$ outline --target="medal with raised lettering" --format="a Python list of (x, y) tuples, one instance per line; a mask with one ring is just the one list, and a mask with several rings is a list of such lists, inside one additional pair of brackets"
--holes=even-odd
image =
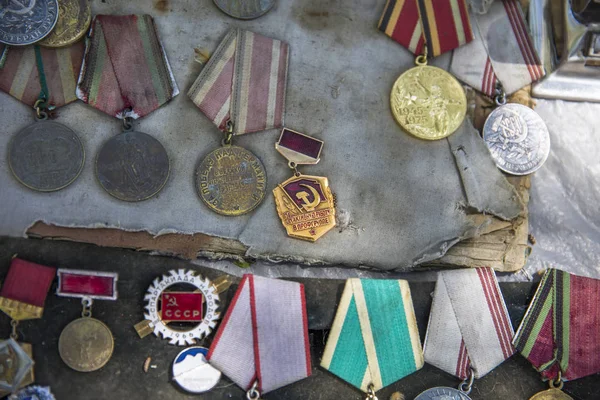
[(118, 274), (110, 272), (88, 271), (64, 269), (59, 269), (57, 273), (58, 279), (57, 295), (63, 297), (80, 298), (83, 308), (81, 317), (68, 324), (63, 330), (59, 338), (58, 346), (59, 354), (64, 363), (74, 370), (81, 372), (91, 372), (102, 368), (111, 358), (114, 348), (114, 341), (112, 333), (106, 324), (92, 317), (92, 305), (94, 300), (116, 300), (118, 295), (117, 288)]
[(273, 191), (277, 212), (289, 236), (314, 242), (336, 226), (335, 211), (335, 200), (326, 177), (303, 175), (297, 170), (297, 166), (305, 164), (313, 165), (318, 163), (324, 142), (298, 132), (283, 128), (279, 139), (275, 146), (278, 152), (288, 159), (288, 165), (294, 172), (294, 176), (277, 186)]
[(428, 54), (434, 57), (468, 43), (473, 39), (473, 35), (468, 15), (468, 8), (465, 0), (409, 0), (405, 1), (388, 0), (380, 20), (379, 29), (417, 56), (414, 67), (403, 73), (395, 82), (391, 91), (390, 102), (392, 113), (400, 126), (409, 133), (421, 139), (436, 140), (444, 138), (455, 132), (461, 125), (466, 114), (466, 95), (461, 85), (451, 74), (440, 68), (426, 65)]
[(38, 42), (51, 33), (57, 22), (59, 11), (59, 6), (57, 0), (24, 0), (20, 1), (2, 1), (0, 9), (0, 43), (4, 43), (8, 45), (17, 46), (29, 45)]
[(533, 366), (540, 373), (543, 380), (548, 381), (550, 388), (534, 395), (530, 400), (572, 400), (572, 397), (562, 391), (565, 382), (588, 376), (600, 372), (600, 303), (600, 280), (573, 275), (557, 269), (547, 269), (514, 339), (515, 347)]
[(228, 216), (238, 216), (254, 210), (264, 199), (266, 192), (267, 176), (262, 162), (251, 151), (232, 144), (232, 137), (282, 127), (284, 111), (289, 47), (287, 43), (244, 30), (232, 29), (221, 42), (188, 92), (189, 96), (196, 105), (225, 135), (221, 147), (207, 154), (197, 166), (195, 180), (197, 191), (200, 198), (213, 212)]
[(346, 281), (321, 362), (322, 367), (366, 394), (366, 400), (377, 400), (375, 392), (423, 368), (423, 353), (409, 285), (406, 280), (370, 279), (361, 279), (353, 278)]
[(49, 289), (56, 272), (54, 268), (33, 263), (15, 257), (12, 261), (7, 275), (0, 291), (0, 309), (11, 318), (12, 332), (9, 339), (0, 341), (0, 397), (13, 393), (18, 389), (34, 383), (33, 357), (31, 344), (25, 343), (17, 343), (18, 337), (17, 327), (20, 321), (42, 318), (45, 300)]
[(495, 274), (491, 268), (474, 268), (461, 270), (440, 272), (437, 279), (424, 347), (424, 357), (425, 361), (463, 380), (457, 389), (446, 387), (437, 387), (429, 389), (417, 396), (415, 400), (431, 400), (439, 398), (458, 400), (467, 400), (475, 378), (481, 378), (514, 354), (515, 350), (512, 345), (513, 329)]
[(75, 85), (84, 49), (82, 42), (69, 48), (59, 49), (48, 49), (37, 46), (25, 48), (13, 48), (8, 55), (5, 65), (0, 71), (0, 89), (12, 95), (22, 102), (33, 107), (35, 111), (36, 122), (24, 128), (12, 138), (8, 146), (8, 165), (15, 178), (26, 187), (37, 191), (48, 192), (62, 189), (74, 182), (83, 169), (85, 157), (84, 147), (78, 136), (71, 128), (49, 119), (55, 116), (54, 110), (75, 100)]
[(167, 152), (160, 142), (148, 134), (134, 130), (133, 121), (147, 115), (175, 97), (179, 92), (152, 18), (148, 15), (97, 15), (94, 20), (77, 88), (77, 95), (81, 100), (107, 114), (123, 121), (123, 131), (105, 142), (96, 157), (95, 170), (99, 183), (109, 194), (118, 199), (132, 202), (146, 200), (157, 194), (166, 184), (170, 171), (170, 164)]
[(191, 270), (178, 269), (180, 270), (171, 270), (168, 274), (154, 280), (150, 286), (144, 298), (146, 302), (144, 320), (134, 326), (141, 339), (151, 333), (158, 337), (169, 340), (170, 344), (181, 346), (195, 345), (198, 341), (209, 335), (216, 325), (221, 315), (219, 310), (220, 301), (219, 294), (225, 291), (232, 284), (225, 275), (212, 282)]
[(68, 46), (78, 41), (84, 37), (90, 26), (91, 22), (91, 1), (87, 0), (59, 0), (59, 9), (58, 18), (55, 26), (51, 33), (42, 40), (39, 44), (42, 46), (54, 48)]

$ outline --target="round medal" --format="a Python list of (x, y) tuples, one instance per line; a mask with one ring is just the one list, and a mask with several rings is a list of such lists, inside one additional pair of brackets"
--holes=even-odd
[(190, 393), (203, 393), (211, 390), (219, 381), (222, 373), (207, 362), (206, 357), (208, 349), (201, 347), (190, 347), (180, 352), (174, 360), (172, 370), (173, 378), (181, 388)]
[(88, 0), (59, 0), (59, 8), (58, 19), (54, 28), (50, 34), (40, 41), (40, 45), (47, 47), (65, 47), (73, 44), (80, 40), (85, 35), (89, 28), (91, 21), (91, 2)]
[(126, 131), (109, 139), (103, 146), (98, 154), (96, 162), (96, 173), (101, 186), (111, 195), (121, 200), (134, 202), (145, 200), (157, 194), (166, 184), (170, 170), (169, 159), (165, 149), (158, 140), (147, 134), (135, 131)]
[(450, 74), (444, 70), (433, 66), (422, 65), (410, 69), (399, 76), (393, 86), (390, 99), (392, 112), (394, 117), (401, 127), (409, 133), (419, 138), (427, 140), (436, 140), (444, 138), (455, 132), (461, 125), (466, 114), (467, 102), (464, 90), (459, 82)]
[(540, 116), (530, 108), (520, 104), (505, 104), (492, 111), (486, 120), (483, 130), (483, 138), (498, 168), (512, 175), (525, 175), (533, 173), (541, 167), (548, 157), (550, 149), (550, 142), (548, 129)]
[(573, 398), (565, 393), (561, 390), (557, 388), (551, 388), (549, 389), (538, 393), (531, 397), (530, 400), (573, 400)]
[(95, 371), (101, 368), (108, 362), (112, 355), (114, 348), (114, 340), (111, 331), (104, 323), (96, 319), (89, 317), (84, 317), (75, 320), (68, 324), (62, 332), (59, 338), (59, 353), (62, 360), (72, 369), (81, 372), (88, 372)]
[(275, 5), (275, 0), (257, 0), (253, 1), (239, 0), (214, 0), (215, 5), (222, 11), (228, 15), (234, 18), (247, 20), (257, 18), (267, 13)]
[(58, 14), (58, 4), (57, 0), (34, 0), (12, 1), (2, 0), (0, 11), (0, 42), (9, 45), (17, 46), (33, 44), (39, 41), (48, 35), (52, 30), (57, 22)]
[(54, 191), (62, 189), (72, 183), (79, 175), (83, 168), (85, 155), (83, 146), (80, 140), (73, 130), (59, 123), (42, 120), (26, 127), (13, 137), (9, 145), (8, 160), (10, 168), (17, 180), (25, 186), (38, 191)]
[(209, 153), (202, 161), (196, 171), (196, 185), (200, 197), (210, 209), (222, 215), (237, 216), (250, 212), (261, 203), (265, 196), (266, 190), (266, 173), (262, 162), (251, 152), (241, 147), (235, 146), (223, 146)]
[(447, 387), (436, 387), (427, 390), (419, 394), (414, 400), (471, 400), (464, 392), (453, 388)]

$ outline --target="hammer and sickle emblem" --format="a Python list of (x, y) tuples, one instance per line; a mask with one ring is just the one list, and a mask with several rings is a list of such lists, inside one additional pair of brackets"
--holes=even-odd
[(178, 307), (177, 301), (175, 297), (168, 297), (168, 302), (167, 306), (170, 307)]
[(11, 0), (10, 3), (16, 5), (18, 8), (8, 8), (3, 9), (0, 13), (0, 17), (3, 17), (7, 13), (11, 13), (19, 15), (30, 14), (35, 5), (37, 0), (28, 0), (28, 4), (24, 4), (25, 0)]
[(296, 193), (296, 198), (303, 201), (302, 207), (307, 211), (313, 211), (319, 204), (321, 200), (319, 194), (314, 187), (304, 184), (300, 184), (300, 185), (310, 190), (314, 198), (315, 199), (311, 202), (308, 200), (310, 195), (307, 191)]

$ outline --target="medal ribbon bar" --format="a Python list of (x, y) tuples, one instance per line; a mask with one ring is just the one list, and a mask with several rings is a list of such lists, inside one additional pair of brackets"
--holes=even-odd
[(64, 297), (86, 298), (98, 300), (117, 300), (117, 286), (118, 274), (110, 272), (87, 271), (81, 270), (60, 269), (57, 271), (58, 279), (58, 285), (56, 295)]
[(548, 269), (544, 275), (514, 340), (515, 347), (542, 375), (544, 379), (555, 380), (560, 376), (565, 380), (573, 380), (600, 372), (600, 280), (573, 275), (556, 269)]
[(322, 360), (321, 366), (366, 393), (371, 389), (376, 391), (422, 368), (423, 364), (423, 354), (408, 282), (403, 280), (348, 279), (346, 283), (328, 339)]
[(257, 389), (262, 393), (271, 391), (303, 379), (311, 375), (311, 366), (305, 297), (303, 285), (295, 282), (266, 278), (245, 274), (242, 280), (217, 333), (207, 357), (211, 364), (220, 370), (239, 386), (247, 390), (258, 380)]
[(475, 268), (463, 270), (440, 272), (437, 280), (424, 347), (425, 361), (461, 379), (466, 379), (473, 368), (475, 378), (481, 378), (515, 353), (511, 343), (514, 333), (507, 310), (494, 273), (491, 268)]
[(283, 128), (279, 139), (275, 146), (277, 151), (285, 157), (289, 161), (298, 165), (306, 164), (308, 165), (317, 164), (320, 160), (320, 156), (324, 142), (304, 134), (291, 130), (287, 128)]

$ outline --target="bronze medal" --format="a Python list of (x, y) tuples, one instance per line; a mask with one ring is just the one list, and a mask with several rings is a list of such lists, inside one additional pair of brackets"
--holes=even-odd
[(541, 392), (540, 392), (531, 397), (530, 400), (573, 400), (573, 398), (568, 395), (561, 390), (557, 388), (551, 388)]
[(253, 210), (263, 201), (266, 191), (267, 178), (263, 164), (253, 153), (241, 147), (230, 145), (224, 145), (208, 154), (201, 162), (196, 171), (196, 186), (200, 197), (210, 209), (220, 214), (230, 216), (240, 216)]
[(71, 368), (80, 372), (88, 372), (95, 371), (103, 367), (108, 362), (112, 355), (114, 347), (114, 340), (110, 329), (102, 322), (96, 319), (89, 317), (82, 317), (71, 322), (62, 332), (59, 339), (59, 353), (62, 360)]
[(58, 18), (56, 24), (51, 33), (39, 42), (40, 45), (53, 48), (70, 46), (83, 38), (90, 26), (91, 22), (91, 1), (87, 0), (58, 0)]
[(73, 130), (61, 124), (43, 120), (39, 121), (26, 127), (13, 137), (9, 146), (8, 160), (11, 171), (19, 182), (31, 189), (46, 192), (59, 190), (71, 184), (79, 175), (83, 169), (85, 154), (83, 146), (80, 140)]
[(110, 195), (121, 200), (133, 202), (145, 200), (157, 194), (166, 184), (170, 170), (169, 159), (165, 149), (158, 140), (147, 134), (135, 131), (126, 131), (113, 137), (105, 143), (98, 154), (96, 161), (96, 175), (101, 185)]

